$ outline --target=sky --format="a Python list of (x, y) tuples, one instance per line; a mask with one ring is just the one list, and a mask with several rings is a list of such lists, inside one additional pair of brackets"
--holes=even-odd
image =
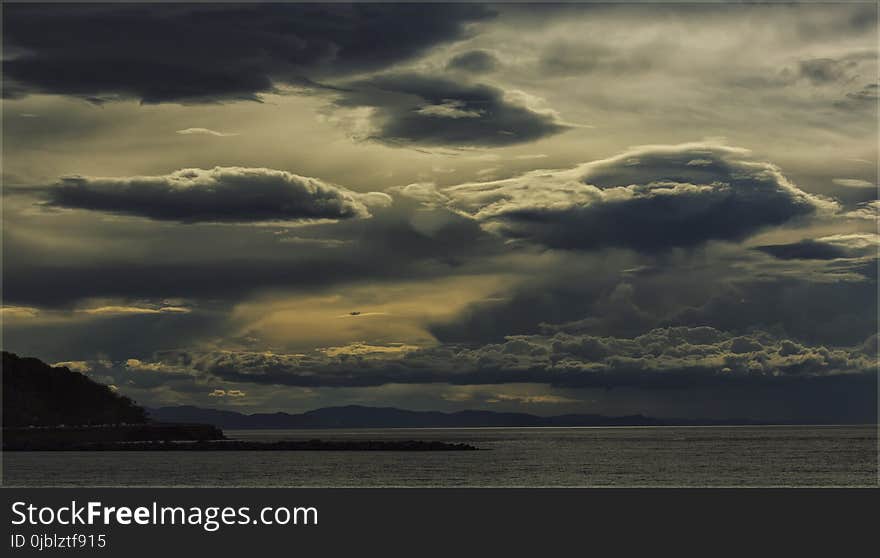
[(878, 34), (876, 4), (467, 5), (390, 4), (3, 5), (3, 349), (80, 371), (147, 406), (191, 405), (251, 412), (304, 410), (350, 404), (448, 411), (482, 409), (552, 415), (569, 413), (869, 423), (877, 417)]

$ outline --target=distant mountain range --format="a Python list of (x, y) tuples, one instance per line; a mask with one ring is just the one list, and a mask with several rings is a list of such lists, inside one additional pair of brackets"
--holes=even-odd
[(637, 415), (611, 417), (593, 414), (571, 414), (546, 417), (528, 414), (472, 410), (449, 413), (434, 411), (414, 411), (388, 407), (346, 406), (322, 408), (300, 414), (276, 413), (244, 414), (232, 411), (185, 406), (144, 409), (125, 397), (79, 373), (63, 367), (53, 367), (34, 358), (23, 358), (5, 351), (2, 355), (3, 427), (32, 426), (139, 424), (146, 422), (212, 425), (222, 429), (271, 429), (485, 427), (637, 426), (754, 424), (761, 423), (741, 419), (718, 421), (683, 419), (661, 419)]
[(717, 421), (674, 419), (660, 419), (637, 415), (614, 417), (590, 414), (571, 414), (545, 417), (528, 414), (470, 410), (451, 413), (432, 411), (416, 411), (387, 407), (351, 406), (321, 408), (300, 414), (276, 413), (244, 414), (232, 411), (209, 409), (190, 406), (165, 407), (147, 410), (153, 420), (166, 422), (211, 424), (224, 429), (311, 429), (334, 428), (407, 428), (460, 427), (559, 427), (582, 426), (636, 426), (758, 424), (752, 421), (740, 420)]

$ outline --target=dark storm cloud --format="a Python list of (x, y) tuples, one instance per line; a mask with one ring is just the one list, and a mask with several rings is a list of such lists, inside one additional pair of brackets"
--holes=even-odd
[(828, 58), (803, 60), (799, 64), (799, 74), (810, 81), (815, 84), (821, 84), (840, 81), (848, 78), (850, 73), (858, 64), (853, 60), (839, 60)]
[(844, 252), (846, 257), (832, 260), (781, 260), (754, 249), (715, 243), (693, 250), (683, 250), (649, 256), (621, 250), (555, 253), (553, 258), (541, 264), (554, 272), (535, 275), (498, 297), (470, 305), (452, 319), (430, 325), (430, 332), (443, 343), (498, 343), (508, 335), (563, 332), (577, 335), (637, 336), (653, 328), (669, 326), (703, 325), (745, 335), (755, 326), (794, 339), (817, 344), (848, 345), (859, 342), (878, 329), (875, 305), (864, 303), (876, 298), (876, 235), (856, 234), (825, 237), (815, 240)]
[(385, 74), (348, 84), (349, 91), (338, 98), (336, 104), (341, 107), (370, 107), (374, 109), (371, 119), (374, 139), (393, 144), (410, 144), (434, 146), (468, 147), (472, 146), (497, 147), (533, 141), (562, 132), (568, 128), (552, 112), (540, 112), (509, 99), (503, 90), (488, 85), (460, 82), (445, 78), (408, 73), (404, 74)]
[(499, 64), (497, 57), (489, 51), (483, 50), (473, 50), (461, 53), (451, 58), (447, 64), (447, 69), (463, 71), (478, 74), (482, 74), (490, 72), (496, 69)]
[(875, 106), (880, 94), (877, 89), (880, 88), (880, 84), (874, 83), (869, 83), (860, 89), (847, 94), (847, 99), (852, 102), (868, 104), (873, 103)]
[(491, 11), (479, 5), (386, 4), (132, 5), (33, 5), (8, 5), (4, 11), (3, 46), (8, 57), (3, 67), (6, 94), (51, 93), (79, 96), (98, 102), (116, 98), (135, 98), (147, 103), (259, 99), (259, 94), (272, 91), (277, 83), (300, 83), (304, 80), (379, 70), (419, 54), (433, 45), (462, 37), (465, 23), (490, 19)]
[(385, 352), (367, 353), (363, 352), (325, 351), (294, 355), (246, 351), (196, 352), (170, 352), (159, 355), (157, 362), (170, 369), (192, 370), (228, 381), (312, 387), (365, 387), (396, 383), (410, 384), (443, 383), (466, 385), (517, 383), (542, 383), (557, 387), (588, 388), (638, 387), (642, 389), (659, 389), (729, 385), (751, 386), (789, 384), (843, 375), (865, 375), (873, 373), (876, 367), (876, 338), (871, 338), (855, 347), (831, 347), (806, 345), (759, 331), (746, 335), (735, 335), (707, 327), (672, 327), (652, 330), (633, 339), (559, 333), (552, 335), (514, 336), (501, 343), (471, 348), (448, 346), (414, 350), (390, 357)]
[(763, 246), (756, 247), (756, 250), (762, 251), (780, 259), (814, 259), (823, 260), (864, 257), (876, 257), (878, 246), (878, 236), (873, 234), (859, 234), (837, 235), (815, 239), (806, 239), (795, 243)]
[(847, 256), (847, 251), (840, 247), (807, 239), (796, 243), (775, 245), (770, 245), (757, 247), (756, 249), (769, 254), (780, 259), (820, 259), (824, 260), (831, 259), (842, 258)]
[[(101, 221), (104, 236), (120, 235), (135, 247), (146, 236), (149, 240), (151, 259), (133, 258), (125, 251), (65, 258), (28, 239), (14, 228), (4, 231), (4, 259), (15, 264), (3, 267), (4, 304), (46, 307), (68, 307), (82, 299), (109, 297), (128, 300), (176, 298), (238, 301), (263, 289), (282, 288), (309, 291), (362, 281), (429, 278), (463, 272), (469, 263), (500, 253), (499, 240), (484, 232), (474, 221), (442, 210), (430, 231), (420, 227), (408, 207), (371, 207), (373, 218), (345, 220), (296, 228), (289, 236), (309, 238), (315, 242), (286, 243), (282, 228), (205, 224), (159, 226), (149, 222)], [(330, 241), (335, 245), (329, 250), (322, 241)]]
[(177, 261), (133, 262), (121, 257), (107, 261), (85, 262), (77, 265), (61, 264), (48, 261), (23, 262), (4, 270), (4, 302), (8, 304), (29, 304), (48, 307), (66, 307), (79, 300), (96, 297), (153, 298), (171, 297), (241, 299), (262, 288), (283, 287), (307, 290), (322, 287), (334, 282), (354, 277), (375, 278), (391, 275), (387, 269), (377, 269), (362, 259), (339, 259), (291, 257), (287, 262), (269, 258), (249, 257), (245, 254), (223, 258), (219, 257), (197, 261)]
[(205, 337), (222, 334), (224, 313), (218, 309), (198, 308), (188, 313), (124, 314), (105, 316), (88, 316), (78, 312), (72, 314), (81, 319), (55, 320), (19, 320), (15, 323), (5, 320), (3, 335), (3, 342), (6, 347), (13, 347), (22, 354), (37, 355), (51, 361), (63, 359), (86, 359), (101, 355), (105, 358), (116, 360), (134, 357), (147, 358), (157, 351), (177, 346), (186, 346), (196, 343)]
[(757, 327), (783, 332), (792, 338), (811, 343), (825, 343), (833, 345), (847, 345), (855, 343), (877, 331), (878, 319), (874, 302), (877, 290), (876, 273), (876, 260), (864, 264), (865, 279), (861, 281), (817, 282), (792, 278), (770, 281), (757, 279), (744, 282), (713, 285), (715, 292), (702, 302), (680, 309), (675, 315), (665, 318), (662, 323), (673, 325), (705, 324), (726, 330), (744, 332)]
[(262, 168), (216, 167), (212, 169), (183, 169), (167, 175), (112, 178), (68, 177), (48, 189), (48, 202), (50, 206), (100, 211), (164, 221), (175, 221), (184, 223), (215, 222), (241, 223), (309, 219), (344, 219), (371, 216), (367, 204), (372, 199), (379, 203), (388, 203), (389, 199), (385, 194), (359, 194), (314, 178), (304, 177), (283, 171)]
[(685, 144), (674, 146), (651, 146), (636, 149), (606, 160), (588, 163), (566, 171), (535, 171), (519, 177), (491, 182), (468, 184), (445, 189), (452, 205), (482, 223), (485, 228), (510, 239), (528, 240), (554, 248), (588, 250), (609, 246), (622, 247), (653, 253), (676, 247), (696, 246), (712, 239), (735, 241), (743, 239), (766, 227), (782, 224), (795, 218), (838, 209), (836, 203), (806, 193), (788, 181), (776, 167), (768, 163), (749, 161), (746, 150), (707, 144)]
[[(653, 309), (640, 307), (639, 301), (635, 300), (633, 286), (617, 271), (605, 268), (598, 261), (587, 268), (575, 265), (570, 269), (526, 283), (499, 299), (479, 302), (469, 306), (452, 320), (431, 324), (430, 331), (438, 340), (449, 343), (487, 343), (500, 342), (509, 335), (522, 335), (535, 333), (551, 324), (578, 323), (586, 331), (620, 335), (637, 335), (658, 324), (661, 320)], [(613, 255), (605, 254), (610, 259)]]

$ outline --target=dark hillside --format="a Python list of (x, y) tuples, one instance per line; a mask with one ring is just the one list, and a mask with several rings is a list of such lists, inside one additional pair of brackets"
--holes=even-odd
[(2, 352), (2, 371), (3, 403), (2, 418), (4, 427), (28, 426), (33, 425), (39, 426), (144, 423), (149, 421), (145, 411), (128, 398), (117, 394), (108, 387), (95, 382), (82, 374), (63, 367), (52, 367), (35, 358), (23, 358), (6, 351)]

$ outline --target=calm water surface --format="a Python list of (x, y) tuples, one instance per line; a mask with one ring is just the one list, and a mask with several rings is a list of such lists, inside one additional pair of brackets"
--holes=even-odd
[(466, 452), (14, 452), (3, 454), (3, 480), (5, 485), (29, 486), (106, 486), (411, 487), (421, 486), (462, 487), (492, 486), (515, 487), (558, 486), (576, 487), (693, 486), (877, 486), (877, 430), (875, 426), (769, 426), (761, 427), (515, 428), (315, 430), (227, 430), (228, 437), (249, 440), (311, 439), (434, 440), (469, 443), (486, 451)]

